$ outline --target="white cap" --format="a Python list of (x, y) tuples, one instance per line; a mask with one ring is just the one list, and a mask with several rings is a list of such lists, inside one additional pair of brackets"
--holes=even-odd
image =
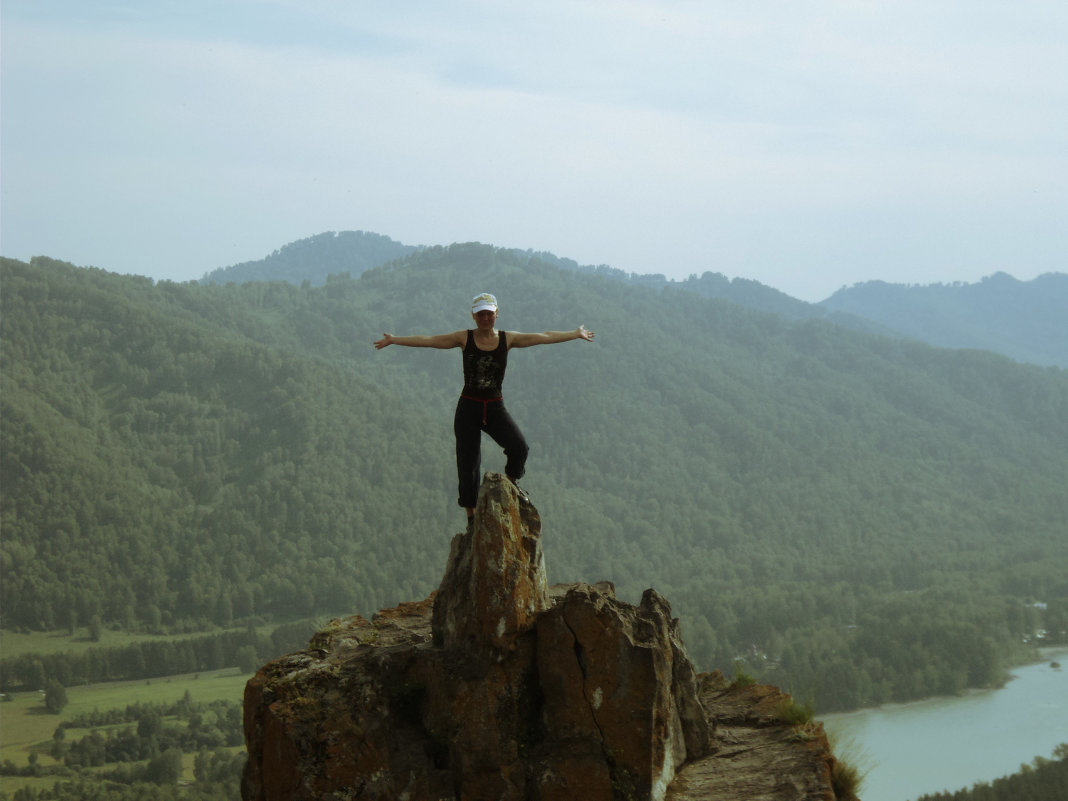
[(496, 312), (498, 308), (496, 299), (494, 295), (487, 293), (483, 293), (474, 297), (472, 301), (472, 312), (473, 314), (483, 310), (490, 310)]

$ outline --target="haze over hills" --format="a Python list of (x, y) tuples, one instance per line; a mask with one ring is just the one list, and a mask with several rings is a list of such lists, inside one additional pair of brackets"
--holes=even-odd
[[(200, 283), (216, 283), (283, 280), (298, 284), (308, 281), (314, 286), (320, 286), (332, 275), (348, 275), (354, 278), (366, 270), (406, 256), (424, 247), (407, 246), (381, 235), (358, 231), (326, 232), (288, 244), (263, 259), (216, 269), (203, 277)], [(740, 278), (730, 279), (720, 274), (709, 272), (680, 281), (674, 281), (661, 274), (640, 275), (619, 270), (606, 265), (581, 265), (573, 260), (543, 251), (512, 249), (516, 258), (522, 260), (536, 259), (541, 263), (565, 270), (600, 276), (648, 289), (683, 288), (705, 297), (728, 300), (739, 305), (780, 314), (791, 319), (829, 319), (858, 329), (879, 332), (885, 330), (863, 318), (840, 312), (829, 312), (819, 306), (798, 300), (759, 282)]]
[(219, 268), (207, 274), (201, 279), (201, 283), (215, 283), (284, 280), (299, 284), (307, 281), (314, 286), (322, 286), (330, 275), (348, 273), (354, 277), (366, 270), (406, 256), (420, 248), (401, 244), (383, 235), (357, 231), (326, 232), (287, 244), (262, 259)]
[[(516, 259), (532, 258), (560, 269), (595, 275), (654, 290), (681, 289), (796, 320), (822, 319), (861, 331), (908, 337), (942, 347), (989, 350), (1023, 362), (1068, 367), (1068, 274), (1051, 273), (1023, 283), (1002, 272), (974, 284), (909, 286), (873, 281), (840, 290), (818, 304), (804, 302), (756, 281), (708, 272), (675, 282), (660, 274), (637, 275), (603, 265), (585, 265), (544, 251), (514, 251)], [(376, 234), (349, 231), (325, 233), (289, 244), (264, 259), (218, 269), (204, 276), (203, 282), (286, 280), (298, 284), (309, 280), (313, 286), (323, 285), (329, 275), (347, 273), (354, 278), (367, 269), (404, 257), (419, 249)]]
[(1001, 353), (1023, 362), (1068, 367), (1068, 274), (1050, 273), (1022, 283), (1006, 273), (996, 273), (975, 284), (910, 286), (873, 281), (842, 289), (820, 304), (824, 308), (865, 317), (903, 334), (938, 346), (960, 348), (977, 348)]
[[(423, 248), (389, 264), (314, 286), (308, 283), (178, 284), (73, 267), (46, 259), (3, 261), (3, 426), (0, 430), (5, 625), (45, 629), (97, 615), (119, 626), (206, 627), (253, 619), (364, 613), (424, 596), (434, 588), (462, 513), (456, 508), (451, 416), (461, 381), (457, 353), (370, 346), (383, 333), (435, 333), (467, 327), (470, 296), (491, 287), (502, 301), (501, 327), (512, 330), (570, 329), (584, 322), (598, 339), (516, 351), (505, 388), (508, 404), (533, 446), (526, 485), (547, 524), (546, 561), (553, 581), (611, 579), (625, 599), (652, 585), (671, 600), (701, 669), (729, 668), (736, 657), (828, 710), (989, 685), (1041, 628), (1047, 641), (1068, 637), (1068, 498), (1068, 373), (1019, 364), (990, 353), (944, 350), (812, 320), (792, 320), (672, 286), (649, 289), (593, 272), (561, 269), (531, 254), (474, 244)], [(488, 447), (483, 469), (500, 470), (500, 455)]]

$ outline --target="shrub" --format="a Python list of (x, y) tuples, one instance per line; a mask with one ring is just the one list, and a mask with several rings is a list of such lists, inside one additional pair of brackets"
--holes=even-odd
[(843, 744), (833, 737), (829, 737), (831, 749), (835, 757), (831, 776), (835, 797), (841, 801), (856, 801), (870, 767), (858, 767), (862, 765), (871, 765), (871, 756), (852, 740)]
[(782, 722), (792, 726), (800, 726), (812, 722), (815, 712), (814, 704), (810, 702), (797, 702), (792, 696), (787, 695), (779, 703), (776, 710), (777, 716)]
[(747, 687), (756, 684), (756, 679), (746, 671), (746, 667), (744, 661), (739, 659), (734, 662), (734, 678), (731, 684), (732, 687)]
[(862, 771), (854, 765), (837, 757), (832, 768), (832, 785), (836, 798), (845, 801), (852, 799), (857, 799), (867, 771)]

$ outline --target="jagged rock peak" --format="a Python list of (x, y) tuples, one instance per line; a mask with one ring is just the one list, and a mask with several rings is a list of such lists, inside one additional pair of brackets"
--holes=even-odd
[(502, 474), (488, 472), (480, 488), (473, 523), (469, 530), (453, 537), (448, 563), (435, 600), (433, 618), (434, 643), (447, 648), (465, 647), (501, 651), (514, 649), (516, 638), (533, 627), (536, 616), (549, 607), (546, 573), (541, 542), (541, 520), (532, 503)]
[[(775, 690), (734, 689), (720, 677), (695, 674), (667, 600), (648, 589), (637, 607), (618, 600), (610, 583), (547, 586), (537, 510), (505, 477), (490, 473), (482, 483), (473, 528), (455, 538), (440, 589), (427, 599), (378, 612), (370, 621), (358, 616), (333, 621), (313, 638), (307, 649), (266, 664), (245, 686), (244, 727), (249, 758), (242, 782), (243, 801), (688, 801), (692, 799), (834, 799), (829, 775), (834, 762), (820, 726), (801, 738), (767, 715), (784, 696)], [(730, 734), (726, 740), (717, 736), (717, 722)]]

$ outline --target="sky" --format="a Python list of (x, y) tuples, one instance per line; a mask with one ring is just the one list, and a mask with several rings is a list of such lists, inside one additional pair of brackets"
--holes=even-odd
[(24, 260), (37, 255), (160, 279), (188, 281), (230, 264), (261, 259), (285, 244), (326, 231), (369, 230), (412, 246), (472, 242), (555, 253), (578, 262), (682, 279), (708, 271), (758, 281), (813, 303), (857, 282), (972, 283), (1000, 271), (1025, 281), (1043, 273), (1068, 271), (1068, 5), (1061, 0), (832, 1), (459, 0), (0, 0), (0, 254)]

